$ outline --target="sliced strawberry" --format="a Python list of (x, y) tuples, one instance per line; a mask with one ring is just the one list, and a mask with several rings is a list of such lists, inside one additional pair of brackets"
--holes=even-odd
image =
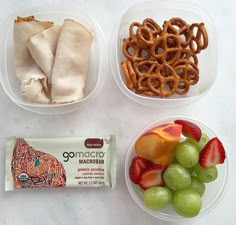
[(143, 171), (140, 178), (139, 185), (141, 188), (145, 190), (151, 187), (158, 186), (164, 186), (165, 184), (163, 178), (163, 172), (165, 169), (165, 167), (163, 165), (159, 164), (155, 164), (143, 170)]
[(140, 157), (134, 157), (132, 161), (131, 165), (129, 169), (129, 175), (131, 180), (136, 184), (138, 184), (140, 179), (140, 176), (142, 172), (144, 169), (153, 165), (154, 164), (150, 161)]
[(199, 163), (202, 167), (206, 168), (217, 164), (221, 164), (224, 163), (225, 157), (225, 151), (223, 146), (219, 139), (217, 137), (213, 137), (215, 138), (210, 139), (200, 153), (199, 159)]
[(183, 120), (175, 120), (174, 122), (177, 124), (182, 125), (182, 132), (184, 136), (193, 138), (194, 139), (197, 141), (201, 141), (200, 140), (202, 133), (200, 128), (195, 124), (189, 121)]

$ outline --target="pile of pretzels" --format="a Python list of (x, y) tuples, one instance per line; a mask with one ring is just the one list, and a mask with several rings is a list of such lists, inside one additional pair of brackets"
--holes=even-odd
[(129, 37), (124, 39), (123, 42), (122, 51), (127, 60), (121, 61), (121, 66), (126, 82), (128, 88), (135, 91), (135, 93), (150, 96), (168, 97), (174, 94), (185, 95), (189, 90), (191, 85), (195, 85), (199, 81), (198, 54), (208, 46), (208, 37), (207, 32), (203, 23), (194, 23), (190, 25), (180, 18), (173, 18), (163, 23), (162, 28), (152, 18), (146, 18), (142, 23), (134, 22), (129, 26)]

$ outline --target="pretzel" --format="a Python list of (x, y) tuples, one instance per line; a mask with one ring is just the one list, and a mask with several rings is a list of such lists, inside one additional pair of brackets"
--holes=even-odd
[(156, 61), (152, 60), (145, 60), (140, 62), (139, 62), (135, 65), (134, 69), (138, 77), (139, 76), (145, 76), (143, 75), (154, 73), (157, 68), (159, 64)]
[(148, 48), (147, 47), (152, 45), (153, 44), (155, 39), (154, 40), (153, 34), (150, 28), (144, 26), (140, 26), (139, 28), (138, 26), (137, 32), (138, 44), (139, 42), (140, 46), (144, 46), (144, 48)]
[(193, 62), (186, 59), (179, 59), (173, 66), (177, 74), (179, 75), (180, 79), (178, 86), (175, 92), (180, 95), (186, 94), (189, 90), (190, 89), (190, 85), (193, 85), (197, 83), (199, 79), (199, 70), (196, 64), (193, 63)]
[(163, 32), (177, 35), (180, 37), (180, 41), (183, 48), (187, 47), (189, 44), (192, 38), (192, 32), (190, 27), (183, 19), (179, 18), (176, 17), (164, 22), (163, 27)]
[(189, 90), (189, 86), (197, 83), (199, 79), (199, 72), (192, 67), (185, 65), (179, 65), (175, 67), (176, 74), (177, 72), (178, 76), (179, 74), (180, 80), (178, 87), (182, 86), (181, 85), (181, 82), (183, 82), (185, 86), (185, 90), (187, 87)]
[[(190, 48), (195, 54), (200, 53), (200, 51), (206, 48), (207, 48), (208, 44), (208, 37), (207, 32), (205, 28), (204, 23), (194, 23), (190, 26), (190, 30), (191, 29), (193, 34), (192, 39), (190, 43)], [(195, 28), (197, 29), (195, 33)]]
[[(175, 82), (175, 78), (173, 77), (169, 77), (165, 78), (163, 77), (159, 74), (152, 74), (148, 79), (148, 86), (151, 90), (153, 92), (161, 97), (165, 97), (170, 96), (175, 92), (176, 86), (174, 89), (173, 87), (175, 86), (171, 84)], [(160, 84), (158, 88), (154, 87), (153, 84), (154, 81), (159, 83)]]
[[(154, 74), (150, 75), (147, 81), (149, 87), (151, 91), (162, 97), (167, 97), (172, 95), (175, 91), (178, 86), (179, 81), (179, 77), (175, 71), (169, 64), (165, 63), (159, 66), (156, 74)], [(156, 85), (157, 82), (160, 85)], [(165, 72), (168, 71), (168, 74)]]
[(133, 22), (130, 26), (129, 29), (129, 33), (130, 37), (134, 44), (135, 43), (137, 42), (136, 31), (135, 33), (134, 29), (135, 27), (137, 32), (137, 30), (141, 25), (141, 24), (137, 22)]
[[(136, 89), (137, 93), (142, 93), (142, 94), (151, 96), (158, 95), (153, 92), (152, 91), (148, 86), (148, 78), (152, 75), (154, 74), (146, 74), (146, 75), (139, 77), (138, 78), (138, 88)], [(159, 89), (160, 84), (161, 83), (156, 80), (155, 79), (152, 83), (152, 86), (157, 89), (158, 87)]]
[[(154, 44), (152, 45), (150, 50), (153, 57), (157, 59), (157, 61), (161, 63), (166, 63), (167, 61), (170, 65), (171, 64), (176, 61), (179, 57), (181, 52), (181, 45), (180, 40), (176, 35), (172, 34), (162, 34), (159, 38), (155, 40)], [(168, 42), (170, 41), (170, 39), (173, 45), (172, 47), (168, 46)]]
[(151, 31), (154, 37), (157, 37), (157, 35), (161, 35), (162, 31), (161, 27), (152, 19), (150, 18), (146, 18), (143, 22), (143, 26), (148, 27)]
[(137, 82), (136, 73), (135, 72), (132, 64), (131, 61), (128, 60), (127, 63), (127, 67), (130, 78), (133, 84), (134, 88), (137, 88)]
[(121, 63), (121, 67), (123, 72), (125, 76), (126, 84), (129, 89), (133, 89), (134, 87), (132, 82), (131, 79), (128, 69), (127, 65), (127, 61), (122, 61)]
[(180, 94), (178, 95), (183, 95), (187, 93), (189, 91), (190, 87), (190, 86), (187, 81), (183, 80), (185, 79), (180, 79), (179, 83), (175, 91), (175, 93)]
[(123, 52), (126, 57), (131, 61), (134, 62), (136, 62), (148, 59), (150, 57), (150, 53), (146, 51), (145, 51), (140, 47), (131, 42), (131, 38), (128, 38), (123, 40)]
[[(146, 44), (141, 42), (139, 37), (137, 36), (138, 30), (143, 27), (142, 24), (141, 24), (137, 22), (133, 22), (130, 26), (129, 31), (131, 42), (135, 44), (137, 46), (141, 48), (142, 48), (146, 49), (147, 47), (147, 45)], [(139, 31), (140, 34), (143, 31)]]

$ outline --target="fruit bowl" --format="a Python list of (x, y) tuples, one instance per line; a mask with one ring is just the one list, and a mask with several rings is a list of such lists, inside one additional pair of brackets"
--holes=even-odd
[[(217, 60), (218, 54), (217, 37), (214, 23), (202, 9), (186, 1), (159, 1), (147, 1), (139, 3), (128, 8), (122, 15), (113, 32), (109, 48), (110, 66), (116, 82), (121, 91), (131, 100), (145, 106), (153, 108), (172, 108), (187, 105), (196, 101), (207, 93), (215, 81), (217, 73)], [(188, 23), (204, 23), (208, 34), (209, 43), (207, 48), (198, 54), (199, 64), (198, 62), (199, 72), (199, 81), (195, 85), (191, 86), (189, 91), (183, 95), (179, 95), (175, 93), (172, 95), (167, 97), (153, 96), (149, 96), (144, 94), (136, 93), (136, 91), (128, 88), (126, 80), (123, 74), (121, 63), (126, 60), (122, 50), (123, 42), (124, 38), (128, 38), (130, 25), (134, 22), (142, 23), (146, 18), (151, 18), (161, 26), (164, 21), (174, 17), (178, 17), (184, 20)]]
[[(175, 211), (172, 203), (167, 204), (167, 206), (163, 208), (159, 209), (152, 209), (144, 203), (144, 190), (140, 186), (140, 184), (136, 184), (131, 181), (130, 168), (134, 158), (137, 154), (135, 147), (138, 140), (144, 135), (148, 134), (153, 133), (153, 128), (165, 124), (171, 123), (177, 120), (183, 120), (191, 122), (197, 125), (201, 129), (202, 133), (206, 134), (210, 140), (216, 137), (222, 141), (220, 137), (208, 126), (204, 123), (198, 120), (192, 118), (179, 116), (173, 116), (160, 119), (150, 124), (140, 131), (135, 137), (131, 143), (128, 150), (125, 163), (125, 177), (127, 186), (130, 193), (135, 202), (146, 212), (151, 215), (159, 219), (174, 222), (182, 222), (194, 220), (208, 213), (214, 209), (220, 202), (223, 197), (225, 192), (228, 185), (230, 172), (229, 163), (229, 155), (228, 155), (226, 146), (223, 142), (223, 144), (226, 154), (224, 163), (216, 165), (218, 172), (217, 178), (213, 181), (205, 184), (205, 191), (201, 198), (202, 203), (200, 211), (198, 214), (192, 217), (186, 217), (179, 214)], [(184, 141), (186, 138), (183, 134), (183, 130), (180, 138), (180, 142)], [(172, 195), (178, 192), (172, 191)], [(176, 131), (177, 134), (180, 131)], [(176, 163), (175, 160), (174, 158), (174, 163)]]

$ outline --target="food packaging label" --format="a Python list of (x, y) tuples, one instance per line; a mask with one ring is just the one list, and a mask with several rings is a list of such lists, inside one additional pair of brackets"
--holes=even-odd
[(114, 188), (116, 183), (116, 169), (117, 165), (116, 152), (116, 140), (114, 135), (110, 135), (106, 137), (72, 137), (50, 138), (33, 138), (11, 137), (7, 138), (6, 147), (5, 181), (5, 190), (10, 191), (19, 188), (61, 187), (95, 187), (106, 186)]

